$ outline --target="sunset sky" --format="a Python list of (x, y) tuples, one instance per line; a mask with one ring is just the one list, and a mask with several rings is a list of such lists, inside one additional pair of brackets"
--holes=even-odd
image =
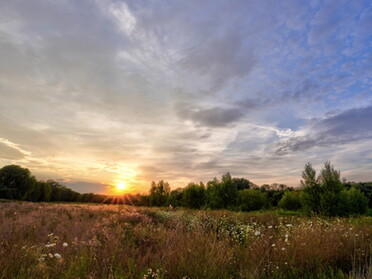
[(112, 193), (112, 186), (122, 183), (129, 192), (147, 192), (151, 181), (167, 180), (173, 189), (193, 181), (208, 181), (229, 171), (233, 176), (244, 177), (259, 185), (274, 182), (297, 186), (305, 163), (311, 162), (318, 171), (328, 159), (347, 180), (372, 181), (372, 1), (345, 0), (323, 1), (293, 1), (143, 0), (69, 0), (0, 1), (0, 165), (17, 164), (29, 168), (38, 179), (55, 179), (80, 192)]

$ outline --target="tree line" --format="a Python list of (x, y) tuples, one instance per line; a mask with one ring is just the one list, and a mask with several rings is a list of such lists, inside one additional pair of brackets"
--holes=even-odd
[(358, 183), (341, 181), (340, 172), (334, 169), (330, 162), (326, 162), (323, 167), (318, 176), (310, 163), (306, 164), (302, 176), (300, 183), (300, 187), (296, 189), (287, 186), (283, 184), (263, 185), (260, 188), (244, 178), (234, 178), (228, 173), (222, 176), (221, 181), (216, 178), (204, 185), (201, 181), (199, 184), (195, 183), (190, 183), (187, 187), (178, 189), (171, 191), (168, 183), (160, 180), (158, 183), (152, 182), (148, 199), (151, 206), (180, 206), (197, 209), (203, 208), (216, 209), (225, 209), (241, 211), (250, 211), (264, 209), (282, 208), (282, 209), (294, 211), (300, 210), (308, 214), (317, 214), (329, 216), (347, 216), (357, 214), (366, 214), (369, 207), (372, 207), (372, 183)]
[(118, 197), (89, 193), (81, 194), (53, 180), (39, 181), (34, 177), (28, 169), (15, 165), (6, 166), (0, 169), (0, 198), (32, 201), (36, 202), (41, 201), (85, 202), (102, 203), (116, 203), (147, 206), (160, 206), (183, 207), (194, 209), (226, 209), (238, 211), (248, 211), (278, 208), (294, 211), (300, 210), (308, 214), (317, 214), (329, 216), (347, 216), (357, 214), (367, 214), (368, 208), (372, 208), (372, 183), (358, 183), (341, 181), (340, 172), (334, 169), (330, 162), (326, 162), (318, 175), (310, 163), (306, 164), (302, 174), (299, 188), (295, 189), (283, 184), (265, 184), (259, 187), (245, 178), (233, 178), (228, 172), (219, 179), (215, 178), (207, 183), (190, 183), (185, 187), (172, 190), (168, 182), (162, 180), (156, 183), (152, 181), (148, 195), (135, 194), (137, 195), (128, 194)]

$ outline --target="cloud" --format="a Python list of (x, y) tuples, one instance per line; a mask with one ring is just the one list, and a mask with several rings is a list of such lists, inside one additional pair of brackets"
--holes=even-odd
[(0, 142), (0, 158), (4, 159), (15, 160), (19, 160), (24, 158), (25, 156), (25, 154), (20, 151), (19, 150), (8, 145), (2, 142)]
[(323, 119), (313, 120), (311, 125), (307, 129), (306, 135), (293, 137), (286, 141), (280, 144), (275, 153), (279, 155), (286, 154), (290, 152), (303, 151), (316, 147), (322, 147), (347, 144), (364, 140), (372, 139), (372, 106), (350, 109), (328, 117)]
[[(371, 127), (361, 119), (371, 116), (362, 106), (371, 102), (370, 37), (371, 8), (368, 1), (254, 1), (238, 0), (231, 2), (207, 0), (172, 1), (116, 0), (47, 1), (43, 0), (27, 1), (13, 0), (0, 2), (0, 135), (30, 153), (24, 156), (2, 145), (5, 154), (44, 178), (65, 178), (71, 181), (93, 181), (111, 184), (129, 169), (133, 176), (124, 178), (137, 183), (138, 189), (148, 186), (150, 180), (166, 178), (180, 186), (184, 181), (209, 179), (226, 171), (263, 180), (266, 170), (270, 168), (270, 179), (295, 180), (297, 165), (303, 166), (302, 157), (320, 161), (332, 155), (335, 147), (345, 149), (351, 144), (368, 141), (371, 135), (359, 126)], [(356, 146), (358, 154), (367, 153), (370, 149), (366, 143)], [(361, 161), (361, 157), (349, 152), (351, 159)], [(274, 156), (272, 152), (278, 149), (284, 156)], [(360, 109), (347, 113), (352, 107)], [(345, 157), (339, 158), (347, 166)], [(365, 173), (366, 165), (359, 171)], [(321, 153), (317, 148), (323, 146)]]
[(240, 119), (245, 115), (237, 108), (223, 108), (219, 107), (205, 108), (206, 109), (191, 107), (187, 107), (187, 104), (183, 103), (176, 104), (176, 110), (178, 115), (181, 119), (190, 120), (196, 125), (211, 127), (223, 127), (233, 123)]

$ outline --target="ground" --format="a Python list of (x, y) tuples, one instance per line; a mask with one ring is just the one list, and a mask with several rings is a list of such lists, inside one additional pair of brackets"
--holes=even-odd
[(2, 201), (0, 205), (0, 278), (172, 278), (309, 278), (372, 278), (372, 221), (371, 217), (339, 218), (327, 218), (286, 215), (277, 212), (241, 213), (226, 211), (212, 211), (137, 207), (118, 205), (56, 204), (50, 203), (9, 202)]

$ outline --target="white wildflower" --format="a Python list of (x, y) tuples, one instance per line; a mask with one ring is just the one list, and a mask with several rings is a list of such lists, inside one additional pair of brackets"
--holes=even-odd
[(51, 244), (47, 244), (43, 247), (48, 248), (53, 247), (57, 245), (54, 243), (49, 243)]
[(63, 247), (67, 247), (68, 245), (68, 243), (64, 242), (62, 245)]
[(55, 253), (54, 256), (55, 258), (60, 259), (62, 258), (60, 254), (59, 253)]

